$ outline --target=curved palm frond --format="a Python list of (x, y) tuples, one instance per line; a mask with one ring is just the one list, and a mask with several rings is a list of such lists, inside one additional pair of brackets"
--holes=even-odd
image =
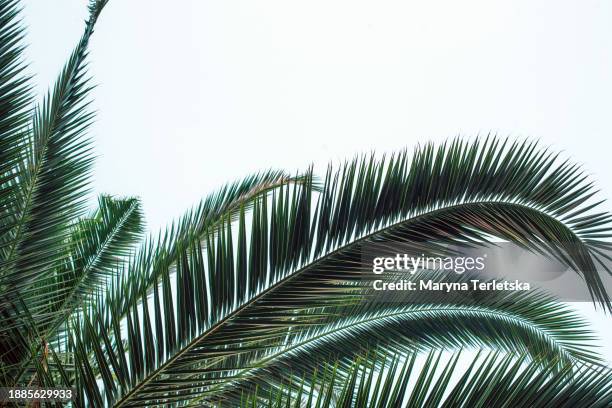
[(70, 230), (71, 221), (85, 210), (85, 195), (92, 160), (90, 142), (84, 135), (93, 119), (93, 114), (87, 110), (89, 103), (87, 98), (91, 89), (85, 72), (86, 66), (87, 47), (97, 18), (105, 2), (91, 2), (91, 14), (81, 39), (61, 73), (53, 89), (36, 110), (31, 123), (31, 132), (23, 167), (24, 171), (19, 176), (19, 202), (12, 240), (6, 251), (6, 257), (2, 260), (3, 284), (9, 290), (5, 290), (5, 298), (27, 286), (36, 278), (44, 276), (45, 268), (52, 266), (63, 253)]
[[(387, 302), (367, 301), (351, 306), (325, 310), (326, 319), (313, 319), (312, 325), (304, 325), (289, 331), (262, 331), (257, 339), (247, 343), (241, 340), (234, 344), (231, 339), (222, 344), (210, 345), (208, 349), (198, 349), (197, 354), (206, 364), (186, 366), (173, 379), (175, 390), (171, 397), (180, 400), (191, 397), (190, 404), (197, 402), (206, 403), (220, 399), (237, 405), (242, 395), (286, 380), (289, 371), (307, 372), (317, 368), (316, 362), (327, 362), (331, 357), (343, 361), (353, 359), (365, 350), (375, 348), (394, 354), (408, 354), (433, 349), (490, 348), (502, 352), (523, 354), (536, 364), (551, 368), (551, 362), (557, 362), (560, 368), (580, 362), (598, 365), (602, 361), (590, 349), (593, 345), (591, 336), (584, 321), (552, 298), (541, 293), (503, 293), (489, 292), (481, 296), (467, 297), (456, 293), (416, 292), (410, 296), (410, 304), (403, 295), (388, 295)], [(437, 280), (444, 282), (468, 282), (471, 277), (442, 274)], [(413, 278), (416, 282), (424, 277), (417, 274)], [(149, 397), (155, 396), (155, 392), (150, 392)]]
[[(112, 373), (111, 359), (122, 373), (123, 384), (111, 385), (112, 374), (104, 379), (106, 398), (96, 389), (85, 387), (93, 399), (106, 400), (117, 406), (139, 406), (173, 397), (183, 372), (218, 362), (218, 354), (206, 354), (209, 349), (224, 344), (234, 345), (221, 352), (228, 358), (242, 354), (261, 338), (280, 338), (329, 315), (330, 308), (351, 304), (364, 294), (355, 292), (355, 285), (363, 282), (364, 274), (353, 269), (347, 261), (360, 259), (362, 244), (384, 240), (415, 245), (439, 246), (458, 243), (484, 244), (494, 236), (557, 257), (584, 277), (594, 297), (609, 307), (608, 298), (595, 266), (601, 259), (598, 241), (609, 232), (609, 214), (591, 214), (594, 205), (588, 203), (592, 188), (575, 165), (557, 162), (556, 156), (530, 142), (511, 142), (490, 138), (469, 143), (458, 139), (437, 149), (430, 145), (418, 149), (411, 159), (406, 152), (378, 162), (375, 158), (355, 160), (336, 172), (328, 171), (321, 194), (314, 194), (309, 184), (289, 185), (255, 202), (247, 223), (246, 211), (241, 211), (237, 221), (224, 223), (202, 240), (182, 248), (177, 258), (175, 281), (170, 267), (159, 276), (156, 290), (141, 293), (141, 306), (133, 305), (127, 316), (127, 335), (122, 337), (119, 320), (114, 322), (116, 338), (126, 338), (126, 343), (109, 340), (94, 364), (90, 364), (83, 352), (77, 359), (83, 371)], [(103, 330), (114, 313), (92, 317), (92, 335), (104, 336)], [(201, 387), (185, 384), (184, 395), (202, 391)]]
[(144, 231), (144, 220), (140, 200), (133, 198), (117, 199), (103, 194), (98, 201), (98, 209), (91, 217), (80, 221), (73, 230), (71, 239), (73, 246), (69, 259), (64, 261), (66, 273), (74, 275), (71, 281), (77, 281), (77, 285), (71, 285), (71, 296), (64, 300), (64, 304), (73, 304), (83, 306), (80, 301), (75, 301), (71, 297), (81, 299), (89, 296), (99, 290), (104, 288), (106, 283), (117, 274), (118, 267), (134, 251), (134, 246), (140, 239)]
[[(62, 259), (54, 275), (31, 291), (41, 299), (40, 306), (44, 311), (39, 316), (49, 316), (48, 320), (39, 320), (40, 324), (54, 329), (66, 321), (70, 314), (83, 310), (96, 293), (105, 288), (110, 279), (116, 276), (120, 266), (133, 251), (144, 231), (143, 216), (140, 201), (134, 198), (118, 199), (103, 195), (98, 200), (99, 205), (97, 210), (91, 217), (82, 219), (72, 228), (70, 249), (66, 257)], [(44, 297), (50, 292), (58, 295), (58, 299), (44, 301)], [(46, 329), (47, 337), (51, 334)]]
[[(31, 365), (33, 359), (40, 358), (40, 349), (50, 343), (64, 342), (69, 318), (73, 314), (82, 312), (96, 297), (98, 293), (112, 277), (116, 275), (119, 266), (130, 253), (143, 232), (143, 224), (140, 203), (137, 199), (114, 199), (108, 196), (100, 196), (99, 207), (90, 217), (78, 221), (72, 228), (71, 241), (68, 252), (55, 268), (53, 273), (28, 290), (20, 293), (21, 297), (28, 306), (29, 314), (36, 317), (34, 329), (27, 348), (19, 348), (15, 345), (9, 350), (13, 359), (19, 361), (20, 367), (14, 380), (18, 381), (24, 374), (26, 369), (35, 369)], [(31, 350), (31, 343), (36, 346)]]
[[(54, 267), (67, 253), (72, 222), (85, 210), (87, 188), (92, 160), (90, 141), (85, 135), (94, 116), (88, 109), (88, 96), (91, 88), (86, 72), (87, 47), (97, 19), (106, 1), (90, 1), (90, 15), (81, 39), (63, 69), (53, 88), (31, 116), (28, 129), (14, 129), (22, 133), (23, 152), (12, 171), (12, 204), (2, 210), (12, 214), (3, 220), (2, 255), (0, 262), (0, 355), (9, 359), (1, 362), (1, 366), (12, 365), (21, 354), (13, 352), (12, 348), (28, 349), (31, 338), (41, 338), (35, 329), (40, 316), (29, 310), (28, 299), (23, 294), (42, 282), (54, 273)], [(7, 46), (13, 48), (11, 35), (17, 38), (22, 34), (18, 28), (10, 25)]]
[[(271, 389), (257, 389), (253, 392), (243, 394), (238, 404), (219, 399), (215, 406), (239, 406), (245, 408), (267, 407), (272, 408), (363, 407), (404, 407), (408, 408), (447, 407), (493, 408), (500, 407), (531, 407), (535, 408), (588, 406), (604, 408), (612, 404), (612, 373), (609, 369), (586, 366), (568, 367), (559, 372), (551, 365), (543, 369), (523, 355), (502, 355), (495, 353), (476, 356), (471, 365), (460, 369), (460, 354), (447, 356), (440, 352), (432, 352), (422, 361), (418, 360), (416, 354), (400, 357), (388, 355), (360, 358), (343, 370), (340, 362), (326, 364), (326, 368), (318, 371), (305, 373), (297, 369), (293, 378), (295, 382), (283, 383)], [(577, 370), (581, 375), (569, 375)]]

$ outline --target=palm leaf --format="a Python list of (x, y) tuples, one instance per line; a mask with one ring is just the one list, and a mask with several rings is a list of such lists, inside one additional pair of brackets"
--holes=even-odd
[[(437, 149), (430, 145), (417, 150), (412, 158), (403, 153), (381, 161), (363, 158), (349, 163), (337, 172), (328, 171), (321, 194), (315, 194), (309, 184), (291, 185), (272, 193), (271, 198), (256, 200), (247, 222), (246, 211), (241, 211), (235, 223), (228, 219), (218, 229), (188, 246), (180, 246), (176, 269), (168, 268), (159, 275), (153, 292), (141, 292), (141, 306), (133, 305), (126, 315), (121, 304), (107, 304), (109, 312), (101, 316), (92, 316), (92, 335), (100, 336), (114, 316), (128, 317), (125, 350), (130, 369), (124, 384), (108, 390), (116, 406), (136, 406), (173, 397), (182, 370), (209, 365), (212, 356), (202, 352), (223, 344), (245, 344), (244, 349), (234, 347), (226, 352), (226, 359), (242, 354), (253, 343), (262, 338), (282, 338), (300, 327), (312, 324), (314, 318), (327, 313), (328, 308), (350, 304), (360, 297), (354, 286), (363, 281), (364, 274), (351, 268), (351, 262), (361, 258), (361, 245), (370, 242), (390, 241), (413, 245), (440, 246), (457, 243), (485, 244), (492, 237), (506, 239), (527, 248), (557, 257), (584, 277), (595, 298), (607, 305), (608, 300), (595, 264), (600, 261), (599, 242), (609, 231), (609, 214), (591, 213), (591, 185), (584, 180), (579, 169), (571, 164), (557, 162), (556, 156), (528, 142), (508, 143), (494, 138), (469, 143), (458, 139)], [(89, 368), (92, 372), (108, 372), (110, 355), (115, 353), (118, 361), (121, 351), (106, 349), (108, 354)], [(201, 387), (187, 385), (183, 393), (202, 392)], [(96, 390), (89, 390), (92, 399), (106, 399)], [(78, 359), (80, 364), (90, 365), (83, 353)]]
[[(240, 338), (235, 344), (232, 339), (189, 354), (205, 364), (183, 365), (173, 378), (174, 398), (194, 397), (190, 402), (209, 402), (218, 398), (237, 404), (243, 394), (279, 382), (286, 381), (288, 369), (303, 372), (312, 370), (316, 361), (326, 362), (331, 358), (354, 359), (364, 350), (377, 347), (393, 354), (406, 354), (435, 348), (446, 349), (467, 347), (480, 348), (486, 347), (509, 353), (522, 353), (533, 361), (549, 368), (554, 361), (559, 362), (559, 369), (578, 361), (600, 364), (601, 360), (588, 349), (593, 345), (585, 322), (550, 297), (540, 293), (505, 293), (488, 292), (484, 296), (468, 297), (454, 293), (418, 292), (410, 296), (410, 304), (402, 295), (389, 296), (388, 302), (368, 301), (356, 305), (326, 310), (326, 317), (311, 320), (313, 324), (275, 332), (267, 328), (263, 330), (254, 325), (248, 331), (258, 333), (257, 339), (247, 343)], [(438, 280), (444, 282), (468, 282), (473, 277), (440, 276)], [(153, 382), (148, 397), (156, 395)], [(426, 277), (417, 275), (413, 279), (417, 281)], [(180, 393), (183, 386), (186, 393)]]
[(44, 276), (47, 267), (53, 265), (63, 252), (70, 230), (71, 221), (84, 211), (89, 171), (92, 163), (90, 141), (84, 135), (93, 118), (93, 113), (88, 112), (88, 95), (91, 87), (85, 73), (87, 48), (96, 21), (106, 1), (91, 1), (91, 14), (81, 39), (61, 73), (53, 89), (37, 109), (32, 119), (32, 128), (24, 164), (24, 173), (20, 175), (18, 182), (20, 193), (12, 239), (6, 250), (6, 258), (2, 260), (3, 276), (3, 285), (10, 289), (4, 292), (7, 297), (30, 284), (35, 277)]
[(58, 348), (64, 340), (70, 315), (83, 311), (105, 285), (118, 272), (118, 267), (130, 253), (143, 231), (142, 215), (139, 201), (135, 199), (114, 199), (108, 196), (101, 196), (99, 200), (99, 209), (89, 218), (80, 220), (72, 229), (70, 251), (59, 263), (54, 273), (27, 292), (21, 292), (22, 298), (27, 300), (28, 309), (34, 318), (37, 336), (31, 340), (36, 346), (32, 352), (29, 347), (13, 346), (10, 352), (14, 359), (21, 354), (21, 368), (16, 376), (16, 380), (22, 377), (26, 368), (30, 368), (31, 362), (38, 357), (42, 343), (54, 343), (54, 347)]
[[(11, 365), (21, 354), (12, 352), (13, 345), (26, 346), (33, 338), (40, 339), (36, 326), (39, 316), (35, 313), (30, 312), (28, 302), (46, 301), (47, 294), (43, 293), (39, 298), (23, 295), (54, 273), (54, 267), (67, 252), (72, 222), (84, 211), (89, 173), (92, 161), (90, 142), (85, 135), (94, 115), (88, 109), (88, 95), (91, 87), (86, 76), (86, 64), (87, 48), (96, 21), (106, 1), (99, 0), (90, 2), (90, 14), (84, 33), (56, 82), (55, 86), (32, 115), (30, 128), (24, 137), (24, 152), (13, 171), (14, 199), (9, 208), (2, 209), (12, 215), (3, 220), (2, 255), (0, 262), (0, 286), (2, 293), (0, 300), (0, 356), (10, 359), (2, 362), (2, 366)], [(18, 28), (12, 28), (13, 35), (20, 36)]]
[[(552, 365), (543, 369), (523, 355), (503, 355), (495, 353), (484, 356), (478, 355), (467, 368), (458, 369), (459, 354), (447, 356), (440, 352), (432, 352), (421, 362), (414, 353), (403, 358), (391, 355), (360, 358), (348, 367), (345, 374), (339, 374), (338, 363), (327, 363), (327, 369), (320, 374), (295, 372), (297, 381), (290, 383), (282, 383), (271, 389), (258, 389), (251, 393), (243, 394), (241, 403), (232, 405), (220, 399), (215, 406), (238, 406), (246, 408), (268, 407), (273, 408), (358, 407), (404, 407), (408, 408), (447, 407), (493, 408), (498, 407), (606, 407), (612, 404), (612, 373), (609, 369), (584, 366), (567, 367), (564, 371), (558, 371)], [(581, 375), (567, 375), (576, 371)], [(309, 380), (299, 380), (300, 376)]]
[[(107, 283), (116, 276), (120, 266), (134, 252), (134, 246), (140, 239), (144, 231), (143, 216), (139, 200), (134, 198), (118, 199), (103, 195), (99, 199), (99, 205), (98, 209), (91, 218), (81, 220), (73, 229), (71, 239), (73, 243), (72, 248), (67, 258), (62, 261), (60, 269), (55, 276), (58, 285), (68, 289), (60, 304), (52, 304), (50, 314), (64, 313), (61, 317), (53, 319), (55, 323), (50, 326), (55, 327), (66, 322), (70, 314), (83, 309), (85, 301), (91, 300), (94, 294), (105, 288)], [(41, 291), (49, 291), (48, 287), (42, 286)], [(52, 292), (64, 292), (64, 289), (56, 289)]]

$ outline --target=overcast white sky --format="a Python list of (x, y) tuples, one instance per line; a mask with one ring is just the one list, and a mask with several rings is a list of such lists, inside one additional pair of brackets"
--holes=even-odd
[[(583, 164), (599, 185), (602, 197), (612, 198), (611, 146), (612, 124), (612, 1), (356, 1), (280, 1), (111, 0), (99, 23), (91, 49), (91, 73), (99, 87), (94, 91), (98, 120), (93, 129), (98, 156), (95, 172), (95, 191), (142, 197), (150, 229), (157, 230), (219, 185), (264, 168), (302, 169), (312, 162), (320, 165), (354, 156), (355, 152), (392, 151), (424, 141), (487, 133), (533, 137)], [(25, 15), (29, 30), (29, 59), (41, 93), (52, 82), (81, 33), (87, 0), (26, 0)], [(612, 362), (610, 318), (590, 311), (588, 304), (581, 307), (606, 341), (606, 354)]]

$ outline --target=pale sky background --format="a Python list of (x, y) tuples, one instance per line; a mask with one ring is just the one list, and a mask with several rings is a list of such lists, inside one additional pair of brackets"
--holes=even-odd
[[(223, 183), (265, 168), (303, 169), (312, 162), (319, 165), (348, 158), (360, 152), (397, 150), (420, 142), (487, 133), (536, 138), (581, 164), (596, 181), (603, 198), (612, 198), (611, 150), (612, 120), (612, 2), (608, 1), (359, 1), (283, 1), (111, 0), (100, 20), (91, 46), (90, 71), (99, 87), (94, 91), (98, 120), (92, 130), (99, 158), (95, 170), (95, 192), (141, 196), (150, 229), (156, 231)], [(25, 13), (30, 45), (27, 55), (41, 93), (52, 82), (81, 34), (86, 13), (86, 0), (25, 0)], [(603, 338), (604, 354), (612, 361), (612, 319), (583, 304), (578, 306)]]

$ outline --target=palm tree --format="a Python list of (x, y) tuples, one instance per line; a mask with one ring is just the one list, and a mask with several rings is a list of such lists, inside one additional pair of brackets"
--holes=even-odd
[[(612, 402), (612, 374), (592, 348), (592, 336), (583, 321), (570, 309), (544, 293), (485, 293), (473, 297), (419, 293), (410, 301), (373, 301), (368, 266), (362, 260), (364, 245), (394, 243), (440, 251), (454, 244), (480, 245), (498, 238), (557, 258), (583, 278), (595, 302), (609, 311), (611, 303), (597, 270), (603, 265), (611, 215), (599, 212), (592, 185), (578, 168), (532, 142), (497, 139), (453, 140), (436, 148), (430, 144), (386, 157), (361, 156), (316, 178), (312, 168), (294, 177), (282, 171), (263, 171), (217, 190), (165, 231), (141, 241), (144, 229), (140, 203), (134, 198), (100, 197), (97, 210), (87, 211), (92, 144), (86, 133), (94, 116), (88, 109), (90, 87), (86, 71), (87, 45), (106, 0), (92, 0), (84, 33), (55, 84), (39, 106), (32, 108), (32, 93), (21, 57), (23, 36), (17, 0), (0, 0), (0, 376), (7, 386), (75, 387), (74, 406), (398, 406), (439, 406), (609, 406)], [(458, 353), (460, 349), (481, 350), (468, 367), (460, 367)], [(437, 279), (462, 281), (469, 277), (439, 275)]]

